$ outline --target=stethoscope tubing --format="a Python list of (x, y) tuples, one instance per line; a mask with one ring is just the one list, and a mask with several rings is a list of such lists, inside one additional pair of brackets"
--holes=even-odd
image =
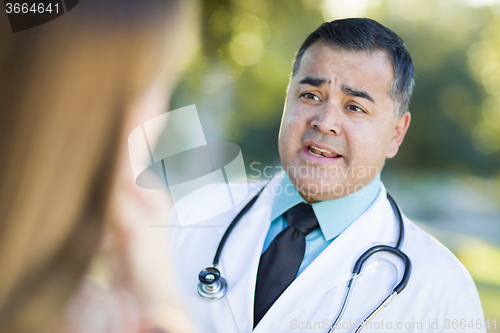
[(216, 267), (218, 266), (221, 254), (224, 246), (228, 238), (232, 231), (241, 219), (253, 206), (260, 196), (267, 184), (266, 184), (244, 207), (236, 216), (226, 230), (219, 244), (214, 257), (213, 262), (213, 266)]
[(402, 214), (397, 204), (392, 196), (387, 191), (387, 197), (398, 218), (399, 226), (399, 234), (397, 243), (394, 247), (386, 245), (378, 245), (370, 248), (361, 255), (356, 262), (353, 269), (353, 274), (348, 284), (348, 287), (344, 301), (337, 317), (330, 327), (327, 333), (330, 333), (334, 331), (337, 324), (343, 316), (356, 280), (362, 269), (363, 264), (374, 254), (380, 252), (388, 252), (397, 256), (404, 262), (405, 270), (400, 281), (393, 290), (368, 316), (356, 329), (355, 333), (360, 332), (367, 322), (371, 320), (381, 309), (389, 304), (395, 296), (402, 292), (408, 283), (411, 275), (412, 266), (411, 261), (407, 255), (403, 252), (401, 250), (404, 240), (405, 229)]
[(409, 257), (399, 249), (386, 245), (379, 245), (371, 248), (366, 251), (362, 256), (358, 258), (353, 270), (353, 274), (359, 275), (361, 271), (363, 265), (368, 258), (374, 254), (380, 252), (388, 252), (393, 254), (397, 256), (404, 262), (405, 268), (402, 278), (400, 282), (393, 290), (395, 292), (399, 294), (406, 286), (408, 283), (411, 273), (412, 266)]
[[(356, 333), (360, 331), (372, 317), (376, 315), (380, 310), (391, 302), (394, 296), (402, 292), (407, 285), (411, 275), (412, 266), (410, 258), (401, 250), (404, 241), (405, 231), (402, 213), (393, 197), (387, 191), (387, 197), (393, 210), (397, 216), (399, 224), (399, 234), (397, 242), (395, 246), (383, 245), (379, 245), (372, 247), (367, 250), (359, 257), (354, 266), (352, 276), (348, 284), (346, 295), (342, 306), (337, 317), (330, 327), (328, 333), (333, 332), (336, 325), (344, 313), (346, 308), (357, 277), (358, 277), (366, 260), (376, 253), (383, 252), (388, 252), (397, 256), (404, 262), (405, 270), (400, 281), (389, 295), (370, 314), (358, 327), (355, 332)], [(265, 188), (267, 183), (244, 207), (236, 216), (226, 230), (217, 248), (213, 261), (213, 266), (205, 269), (200, 273), (200, 280), (203, 281), (204, 277), (202, 273), (207, 274), (215, 274), (216, 277), (214, 282), (222, 283), (223, 287), (227, 290), (227, 285), (224, 279), (220, 276), (220, 272), (216, 268), (219, 263), (221, 254), (227, 240), (233, 230), (245, 214), (251, 209), (258, 199)], [(198, 287), (200, 295), (208, 299), (216, 299), (225, 296), (225, 290), (215, 297), (211, 297), (206, 292), (207, 283), (205, 280), (204, 284), (201, 282)], [(211, 269), (214, 271), (206, 272)]]

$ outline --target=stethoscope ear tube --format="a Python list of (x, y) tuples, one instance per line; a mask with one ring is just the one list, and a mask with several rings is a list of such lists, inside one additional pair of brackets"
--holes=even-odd
[(387, 191), (387, 197), (393, 209), (397, 215), (400, 227), (398, 240), (395, 247), (384, 245), (380, 245), (370, 248), (361, 255), (356, 262), (353, 269), (353, 274), (348, 284), (348, 289), (341, 309), (337, 317), (330, 327), (327, 333), (330, 333), (334, 331), (345, 310), (356, 279), (360, 273), (363, 265), (370, 256), (378, 252), (389, 252), (399, 257), (404, 262), (405, 268), (402, 278), (398, 285), (393, 290), (390, 295), (385, 298), (380, 305), (375, 308), (371, 313), (358, 327), (354, 333), (360, 332), (367, 322), (377, 314), (381, 309), (389, 304), (395, 295), (399, 294), (407, 285), (411, 274), (412, 266), (411, 261), (407, 255), (400, 250), (403, 244), (404, 238), (404, 224), (402, 215), (400, 209), (391, 195)]
[(403, 246), (405, 232), (403, 219), (401, 211), (399, 207), (394, 199), (391, 194), (387, 191), (386, 193), (389, 201), (393, 209), (396, 213), (398, 218), (400, 229), (398, 240), (396, 245), (394, 247), (400, 250), (401, 250), (402, 244)]
[[(354, 265), (352, 277), (348, 284), (348, 290), (341, 309), (336, 319), (330, 327), (329, 332), (333, 332), (337, 323), (341, 318), (345, 310), (356, 279), (360, 272), (365, 261), (372, 255), (378, 252), (389, 252), (399, 257), (404, 262), (405, 268), (402, 278), (398, 285), (394, 288), (392, 292), (363, 322), (355, 332), (359, 332), (370, 319), (384, 307), (388, 305), (394, 296), (402, 292), (408, 283), (411, 274), (412, 266), (411, 261), (407, 255), (401, 251), (404, 239), (404, 226), (402, 214), (398, 206), (390, 194), (387, 192), (387, 197), (399, 220), (400, 230), (398, 239), (395, 247), (384, 245), (375, 246), (364, 252)], [(199, 275), (198, 294), (204, 298), (211, 300), (222, 298), (227, 293), (227, 282), (221, 275), (217, 268), (223, 248), (230, 234), (240, 220), (251, 208), (257, 200), (262, 192), (265, 186), (244, 206), (244, 207), (236, 216), (225, 232), (220, 242), (213, 260), (213, 266), (205, 268)]]
[(372, 255), (378, 252), (389, 252), (400, 257), (403, 261), (405, 266), (405, 270), (402, 277), (400, 283), (392, 290), (399, 294), (407, 285), (411, 274), (412, 266), (411, 261), (408, 256), (397, 248), (385, 245), (379, 245), (371, 248), (364, 252), (361, 256), (356, 262), (353, 270), (353, 274), (360, 274), (363, 265), (366, 260)]
[(236, 216), (226, 230), (219, 244), (214, 257), (213, 262), (213, 267), (218, 266), (221, 254), (225, 244), (229, 236), (234, 228), (238, 223), (243, 216), (247, 213), (257, 200), (264, 189), (266, 187), (264, 186), (245, 206)]
[(210, 300), (220, 299), (227, 293), (227, 281), (222, 277), (220, 272), (217, 268), (224, 245), (232, 231), (241, 219), (255, 203), (264, 189), (264, 186), (245, 206), (236, 216), (226, 230), (220, 242), (213, 260), (213, 265), (202, 270), (199, 274), (199, 281), (197, 289), (199, 295), (204, 298)]

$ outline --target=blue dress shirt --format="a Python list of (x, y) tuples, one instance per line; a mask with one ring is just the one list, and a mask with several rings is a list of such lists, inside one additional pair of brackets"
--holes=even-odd
[[(305, 268), (339, 235), (355, 220), (367, 210), (370, 205), (374, 202), (380, 191), (381, 187), (380, 174), (378, 174), (371, 183), (362, 189), (347, 196), (337, 199), (318, 202), (312, 204), (313, 210), (318, 220), (320, 228), (313, 231), (306, 236), (306, 243), (305, 254), (297, 275), (300, 275)], [(292, 207), (302, 202), (306, 203), (286, 174), (281, 182), (281, 187), (282, 191), (277, 195), (274, 201), (271, 214), (271, 224), (265, 240), (262, 254), (267, 249), (274, 238), (278, 234), (288, 225), (283, 214)]]

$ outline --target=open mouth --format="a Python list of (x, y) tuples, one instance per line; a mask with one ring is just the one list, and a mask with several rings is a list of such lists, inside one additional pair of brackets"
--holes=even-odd
[(334, 158), (341, 157), (341, 155), (335, 152), (322, 148), (316, 146), (311, 144), (307, 146), (307, 151), (311, 154), (315, 156), (322, 157), (330, 158)]

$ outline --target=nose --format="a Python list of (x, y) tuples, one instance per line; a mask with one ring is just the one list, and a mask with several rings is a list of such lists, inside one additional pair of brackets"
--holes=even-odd
[(332, 135), (340, 135), (341, 131), (341, 109), (338, 107), (327, 102), (322, 108), (318, 108), (317, 112), (310, 124), (314, 129), (316, 129), (325, 134)]

